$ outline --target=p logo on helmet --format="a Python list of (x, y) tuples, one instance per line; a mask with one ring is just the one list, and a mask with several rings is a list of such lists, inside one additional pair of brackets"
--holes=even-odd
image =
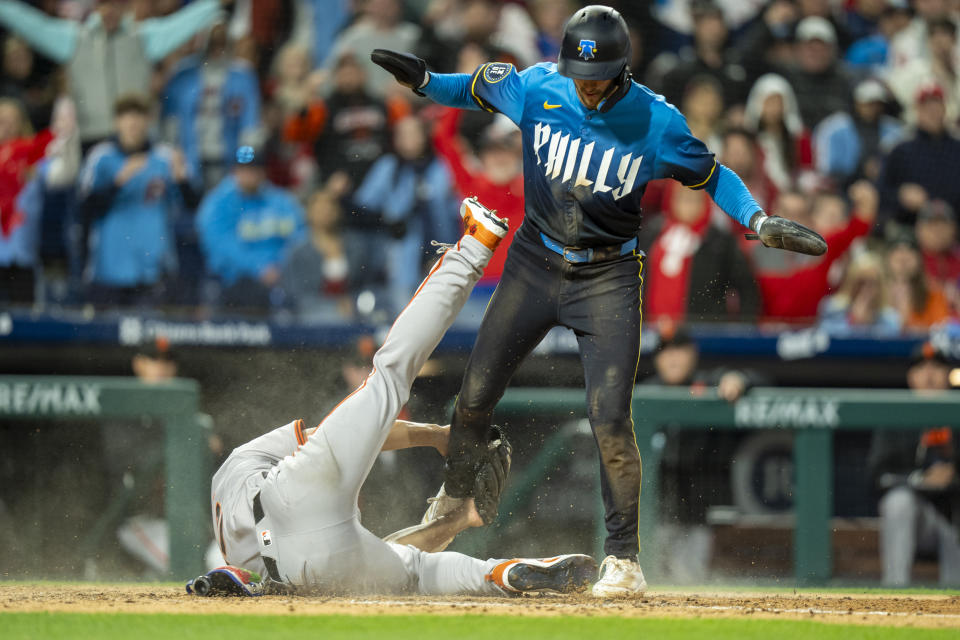
[(581, 39), (579, 43), (578, 50), (581, 58), (588, 60), (595, 58), (596, 46), (596, 42), (593, 40)]

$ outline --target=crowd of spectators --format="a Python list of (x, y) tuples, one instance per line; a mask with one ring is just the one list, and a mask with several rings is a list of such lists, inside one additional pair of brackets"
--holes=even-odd
[[(518, 227), (523, 217), (521, 136), (512, 124), (488, 112), (454, 112), (413, 95), (368, 60), (374, 47), (416, 52), (437, 72), (471, 72), (485, 60), (509, 60), (520, 68), (556, 58), (564, 20), (581, 5), (570, 0), (53, 0), (0, 0), (0, 303), (49, 308), (186, 310), (190, 313), (284, 314), (302, 321), (347, 321), (369, 313), (393, 314), (402, 307), (434, 257), (431, 241), (450, 242), (458, 237), (458, 198), (475, 194)], [(822, 258), (770, 250), (750, 241), (703, 195), (670, 183), (653, 183), (647, 188), (641, 246), (646, 251), (645, 312), (677, 322), (728, 321), (814, 324), (836, 333), (921, 331), (960, 315), (960, 244), (956, 233), (960, 203), (960, 1), (951, 0), (667, 0), (655, 3), (611, 0), (632, 28), (634, 77), (679, 107), (696, 135), (741, 177), (767, 212), (796, 220), (822, 233), (831, 248)], [(503, 259), (493, 264), (484, 283), (494, 285)]]

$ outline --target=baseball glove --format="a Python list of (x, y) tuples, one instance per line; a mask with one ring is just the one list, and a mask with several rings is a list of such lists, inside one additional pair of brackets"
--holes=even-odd
[(758, 212), (751, 221), (751, 226), (756, 233), (747, 235), (747, 239), (758, 239), (767, 247), (778, 248), (804, 254), (816, 256), (823, 255), (827, 249), (827, 245), (824, 239), (816, 232), (796, 222), (777, 216), (767, 216)]
[(485, 524), (490, 525), (497, 515), (500, 498), (505, 487), (511, 464), (512, 454), (512, 448), (501, 427), (492, 427), (487, 452), (479, 466), (474, 485), (474, 501), (478, 512)]
[(427, 71), (425, 61), (411, 54), (397, 52), (385, 49), (374, 49), (371, 53), (371, 60), (393, 75), (398, 82), (411, 88), (417, 95), (424, 96), (420, 89), (425, 83)]

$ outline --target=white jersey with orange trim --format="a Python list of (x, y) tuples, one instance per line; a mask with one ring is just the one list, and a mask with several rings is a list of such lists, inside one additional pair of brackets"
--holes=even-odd
[(263, 575), (265, 571), (256, 539), (252, 502), (254, 497), (260, 490), (269, 471), (285, 457), (294, 453), (298, 447), (307, 442), (302, 420), (298, 419), (265, 434), (235, 449), (213, 477), (211, 488), (211, 504), (215, 536), (221, 552), (228, 564), (253, 570)]
[(295, 586), (344, 593), (498, 594), (503, 592), (487, 578), (499, 560), (479, 560), (454, 552), (427, 553), (411, 546), (385, 542), (361, 526), (357, 501), (360, 488), (369, 473), (402, 407), (407, 403), (413, 381), (461, 309), (493, 252), (476, 237), (466, 236), (454, 247), (445, 252), (397, 319), (373, 360), (373, 370), (361, 386), (334, 408), (307, 440), (300, 421), (285, 425), (234, 450), (213, 479), (212, 502), (217, 538), (228, 562)]

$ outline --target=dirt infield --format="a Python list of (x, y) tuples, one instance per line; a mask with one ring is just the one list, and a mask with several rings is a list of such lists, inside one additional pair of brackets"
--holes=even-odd
[(638, 600), (602, 601), (580, 597), (537, 596), (517, 598), (427, 598), (420, 597), (342, 598), (271, 596), (256, 598), (202, 598), (187, 595), (177, 587), (145, 584), (117, 585), (83, 584), (68, 585), (0, 583), (0, 612), (24, 611), (225, 614), (285, 614), (308, 615), (345, 614), (349, 615), (472, 614), (525, 616), (711, 617), (741, 617), (805, 619), (830, 622), (960, 629), (960, 595), (904, 595), (725, 593), (686, 593), (653, 591)]

